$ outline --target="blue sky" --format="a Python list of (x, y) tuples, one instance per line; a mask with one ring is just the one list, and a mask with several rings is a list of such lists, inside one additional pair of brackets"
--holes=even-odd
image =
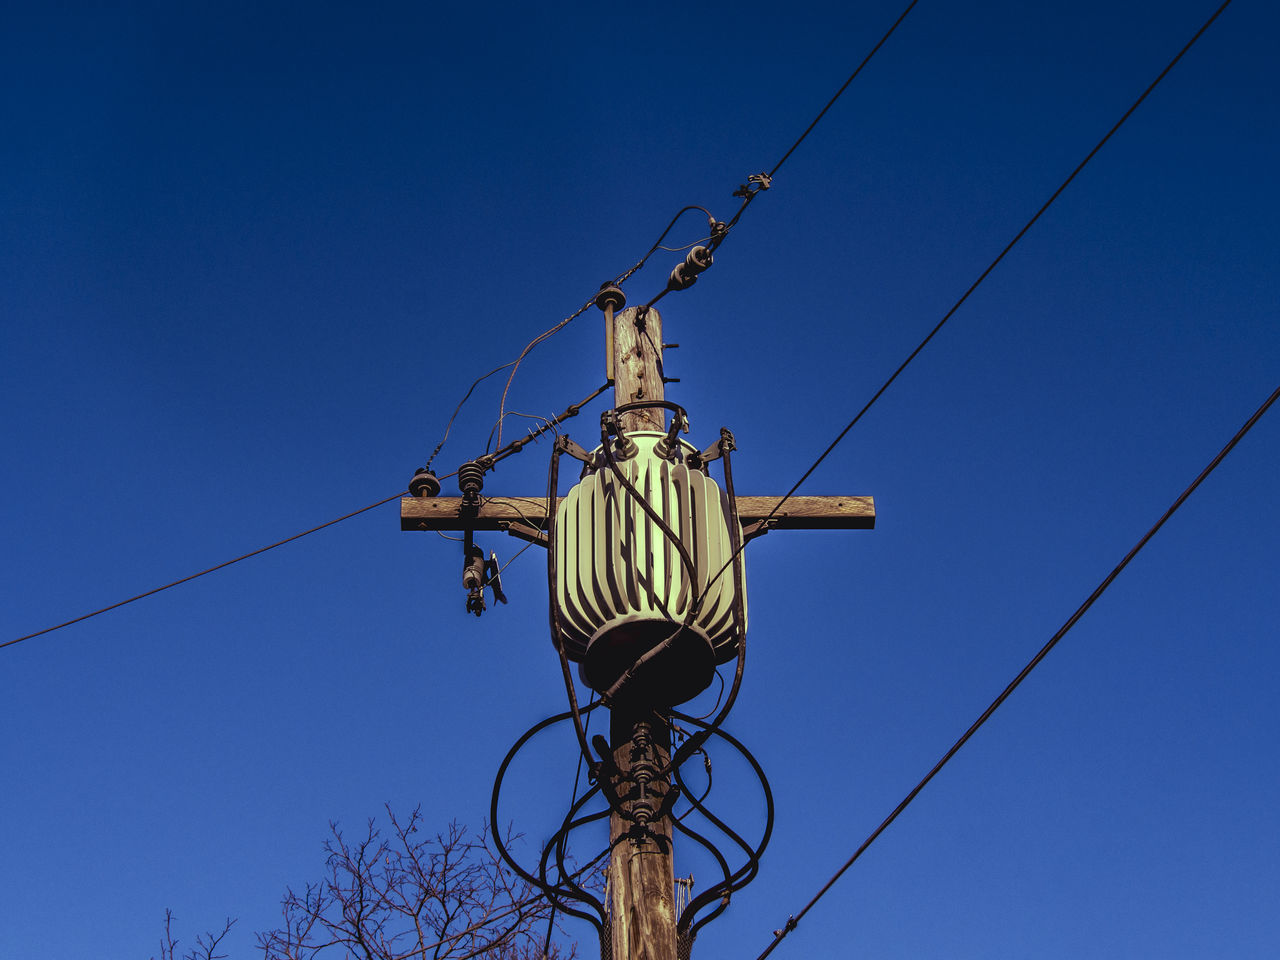
[[(38, 6), (6, 13), (0, 115), (0, 324), (5, 639), (22, 635), (191, 573), (396, 493), (425, 459), (465, 389), (637, 260), (680, 206), (697, 202), (726, 220), (737, 184), (774, 164), (901, 9), (891, 2), (839, 4), (580, 7), (290, 4)], [(747, 551), (751, 622), (745, 687), (727, 727), (756, 753), (773, 782), (779, 819), (759, 877), (697, 941), (698, 955), (754, 957), (1091, 590), (1280, 380), (1276, 9), (1237, 0), (812, 478), (805, 492), (875, 495), (875, 532), (769, 534)], [(429, 822), (481, 821), (497, 763), (522, 730), (563, 708), (539, 554), (529, 550), (506, 573), (511, 604), (477, 620), (464, 614), (456, 543), (402, 532), (392, 503), (296, 543), (84, 623), (0, 651), (4, 722), (0, 958), (151, 957), (169, 906), (185, 936), (237, 916), (231, 955), (245, 958), (287, 888), (319, 877), (326, 827), (421, 803)], [(1276, 565), (1280, 421), (1267, 417), (996, 717), (780, 947), (775, 957), (1274, 957), (1280, 937), (1280, 836), (1271, 800), (1280, 785)], [(1205, 2), (922, 3), (748, 211), (696, 288), (662, 301), (672, 398), (690, 409), (695, 443), (734, 429), (740, 493), (785, 491), (1212, 11)], [(545, 416), (586, 395), (603, 381), (600, 315), (591, 310), (533, 353), (515, 379), (508, 408)], [(573, 743), (550, 737), (511, 816), (535, 839), (558, 820), (573, 779)], [(501, 391), (493, 377), (464, 409), (437, 464), (449, 468), (483, 451)], [(549, 449), (544, 443), (501, 465), (487, 493), (541, 492)], [(758, 820), (757, 804), (726, 758), (713, 801), (738, 823)], [(657, 293), (678, 256), (663, 254), (626, 284), (632, 303)], [(694, 216), (672, 234), (679, 244), (702, 236)], [(595, 407), (569, 433), (589, 443)], [(505, 560), (520, 544), (486, 537)]]

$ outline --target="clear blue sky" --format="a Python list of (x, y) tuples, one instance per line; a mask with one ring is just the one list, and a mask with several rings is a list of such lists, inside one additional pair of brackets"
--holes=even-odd
[[(684, 203), (731, 215), (736, 184), (773, 165), (899, 11), (899, 2), (644, 6), (229, 4), (29, 5), (8, 9), (0, 36), (0, 407), (5, 447), (1, 619), (8, 639), (94, 609), (394, 494), (425, 459), (465, 388), (634, 262)], [(695, 956), (753, 958), (1065, 618), (1280, 380), (1276, 6), (1237, 0), (813, 478), (806, 492), (875, 495), (875, 532), (770, 534), (748, 551), (751, 627), (745, 689), (727, 727), (753, 749), (773, 780), (779, 820), (759, 877), (699, 939)], [(0, 790), (0, 959), (152, 956), (168, 906), (185, 937), (235, 915), (232, 957), (253, 957), (252, 932), (272, 925), (283, 889), (319, 877), (326, 826), (422, 803), (429, 822), (481, 821), (495, 768), (514, 737), (564, 704), (546, 624), (545, 568), (533, 549), (507, 571), (511, 604), (478, 620), (464, 615), (457, 544), (401, 531), (392, 503), (317, 535), (107, 615), (0, 651), (3, 786)], [(1280, 948), (1278, 564), (1280, 413), (1263, 421), (988, 727), (778, 949), (780, 957), (1274, 957)], [(734, 428), (740, 493), (784, 491), (1206, 18), (1211, 2), (938, 3), (925, 0), (753, 205), (696, 288), (663, 301), (673, 397), (690, 409), (697, 443)], [(548, 415), (602, 382), (601, 322), (593, 309), (532, 355), (514, 381), (510, 408)], [(560, 816), (573, 779), (573, 744), (562, 738), (510, 814), (536, 839)], [(437, 464), (448, 469), (483, 450), (501, 385), (489, 380), (466, 408)], [(545, 485), (547, 444), (503, 464), (487, 493), (539, 492)], [(656, 293), (677, 256), (662, 255), (626, 285), (633, 303)], [(750, 824), (726, 760), (718, 807)], [(702, 225), (687, 218), (672, 239), (696, 241)], [(589, 443), (596, 407), (569, 431)], [(520, 544), (486, 538), (505, 560)]]

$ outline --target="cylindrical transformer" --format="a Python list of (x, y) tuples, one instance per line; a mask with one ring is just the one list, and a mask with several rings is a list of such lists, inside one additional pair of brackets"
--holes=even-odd
[[(745, 621), (745, 584), (734, 575), (729, 525), (732, 515), (726, 494), (704, 471), (687, 467), (684, 461), (694, 448), (681, 441), (672, 459), (663, 459), (654, 448), (666, 435), (659, 432), (633, 432), (612, 447), (618, 470), (682, 544), (691, 564), (616, 475), (598, 447), (582, 480), (569, 491), (556, 512), (554, 544), (556, 579), (554, 595), (564, 648), (568, 658), (579, 663), (583, 679), (594, 691), (605, 692), (644, 655), (661, 644), (664, 648), (638, 668), (619, 694), (655, 705), (675, 705), (694, 697), (711, 683), (716, 665), (735, 658)], [(735, 607), (743, 611), (738, 624)]]

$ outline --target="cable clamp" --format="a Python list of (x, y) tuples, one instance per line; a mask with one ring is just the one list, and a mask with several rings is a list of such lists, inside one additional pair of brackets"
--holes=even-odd
[(592, 461), (591, 455), (582, 447), (574, 441), (566, 434), (561, 434), (556, 438), (555, 448), (558, 453), (566, 454), (575, 459), (588, 464)]
[(693, 469), (706, 470), (709, 463), (722, 457), (724, 453), (723, 439), (711, 445), (699, 452), (689, 454), (686, 458), (686, 465)]
[(500, 521), (498, 525), (499, 529), (516, 538), (548, 548), (549, 541), (547, 533), (522, 522), (516, 521)]

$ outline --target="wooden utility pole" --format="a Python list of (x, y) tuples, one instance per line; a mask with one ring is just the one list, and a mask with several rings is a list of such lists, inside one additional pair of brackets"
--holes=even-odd
[[(619, 696), (611, 705), (609, 746), (618, 788), (610, 818), (611, 857), (608, 869), (608, 907), (613, 960), (677, 960), (676, 912), (671, 819), (665, 802), (672, 788), (667, 768), (672, 747), (667, 718), (651, 703)], [(477, 496), (486, 468), (477, 460), (458, 469), (462, 498), (437, 497), (439, 482), (417, 486), (418, 494), (401, 500), (401, 526), (406, 531), (449, 530), (459, 531), (502, 530), (547, 547), (547, 499), (540, 496)], [(614, 312), (623, 300), (619, 291), (602, 290), (597, 302), (606, 315), (607, 373), (615, 388), (614, 406), (664, 399), (662, 320), (655, 309), (639, 307)], [(745, 531), (768, 518), (769, 529), (872, 529), (876, 522), (872, 497), (854, 496), (780, 498), (776, 496), (737, 496), (737, 513)], [(660, 406), (620, 413), (617, 427), (624, 432), (666, 431), (666, 411)]]
[[(610, 744), (614, 761), (630, 792), (621, 812), (615, 809), (610, 815), (610, 838), (613, 845), (607, 874), (613, 960), (677, 960), (672, 831), (668, 816), (658, 816), (671, 782), (664, 771), (670, 756), (670, 733), (649, 704), (614, 703), (610, 712)], [(664, 399), (661, 318), (655, 309), (641, 307), (606, 313), (606, 322), (612, 321), (612, 365), (615, 387), (615, 408), (632, 402)], [(666, 431), (665, 409), (656, 407), (621, 413), (618, 424), (623, 431)]]

